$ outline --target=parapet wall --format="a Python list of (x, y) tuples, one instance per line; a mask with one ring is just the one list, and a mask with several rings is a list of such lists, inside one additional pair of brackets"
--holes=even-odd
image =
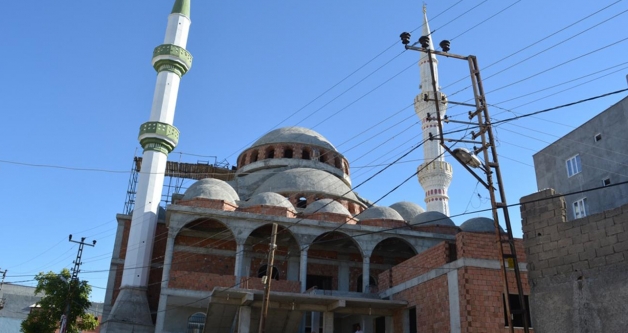
[(566, 206), (564, 198), (550, 188), (522, 198), (521, 212), (525, 246), (528, 264), (529, 281), (532, 288), (531, 302), (532, 320), (536, 332), (624, 332), (628, 323), (628, 244), (628, 204), (620, 207), (580, 219), (566, 222)]

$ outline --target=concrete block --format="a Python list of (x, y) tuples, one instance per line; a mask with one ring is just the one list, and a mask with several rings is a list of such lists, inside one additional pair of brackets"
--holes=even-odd
[(547, 268), (542, 270), (542, 273), (543, 277), (549, 277), (557, 275), (557, 271), (556, 267), (549, 267)]
[(578, 255), (579, 259), (583, 261), (586, 260), (590, 260), (596, 257), (597, 256), (596, 251), (595, 249), (589, 249), (584, 252), (579, 253)]
[(558, 245), (558, 243), (557, 241), (553, 241), (551, 242), (545, 243), (542, 245), (543, 251), (550, 251), (556, 249)]
[[(538, 256), (539, 261), (543, 261), (547, 260), (551, 258), (557, 257), (558, 255), (557, 251), (545, 251), (539, 253)], [(537, 263), (538, 265), (538, 262)]]
[(617, 240), (618, 242), (622, 242), (628, 240), (628, 232), (624, 232), (616, 235), (617, 236)]
[(618, 225), (614, 225), (606, 228), (606, 234), (609, 236), (614, 235), (625, 231), (623, 225), (619, 224)]
[(589, 241), (590, 239), (590, 233), (585, 233), (568, 238), (572, 240), (573, 244), (584, 243)]
[(591, 224), (596, 224), (593, 222), (596, 222), (604, 219), (605, 217), (603, 213), (599, 213), (599, 214), (590, 215), (588, 218), (588, 219)]
[(617, 236), (615, 235), (610, 235), (612, 236), (605, 237), (597, 240), (598, 246), (601, 247), (610, 246), (616, 243), (617, 243)]
[(616, 243), (612, 246), (614, 251), (616, 253), (628, 251), (628, 240), (620, 243)]
[(592, 240), (596, 240), (605, 238), (607, 236), (606, 231), (607, 230), (601, 229), (603, 230), (598, 230), (589, 234), (589, 238)]
[(567, 265), (563, 265), (556, 267), (557, 274), (569, 274), (573, 272), (573, 269), (571, 264), (565, 264)]
[(597, 230), (598, 230), (597, 225), (596, 223), (588, 223), (581, 226), (581, 230), (583, 234), (586, 233), (593, 232)]
[(575, 226), (577, 227), (574, 227), (565, 231), (565, 236), (567, 237), (571, 237), (582, 234), (581, 233), (581, 229), (579, 226)]
[(606, 265), (606, 258), (604, 257), (597, 257), (590, 260), (589, 261), (589, 266), (590, 268), (601, 267)]
[(622, 252), (620, 251), (614, 251), (614, 250), (613, 246), (607, 246), (596, 249), (595, 252), (597, 257), (604, 257), (608, 255), (612, 254), (616, 252)]
[(573, 238), (564, 238), (557, 241), (557, 246), (560, 247), (565, 247), (573, 244)]
[(604, 214), (606, 218), (607, 218), (619, 215), (622, 213), (622, 208), (620, 207), (618, 207), (613, 209), (605, 211)]
[(585, 271), (589, 269), (589, 262), (585, 260), (586, 261), (581, 261), (572, 265), (573, 270), (576, 271), (580, 272)]
[(541, 278), (543, 276), (542, 271), (529, 271), (528, 274), (528, 278), (532, 280), (534, 279)]
[[(576, 252), (575, 254), (571, 254), (563, 257), (563, 262), (566, 264), (572, 264), (577, 262), (581, 260), (579, 257), (579, 256)], [(595, 255), (592, 256), (595, 257)]]
[(561, 257), (555, 257), (557, 258), (552, 258), (545, 262), (549, 263), (548, 264), (548, 267), (554, 267), (559, 266), (564, 264), (563, 258)]
[(595, 223), (598, 230), (602, 230), (611, 226), (615, 225), (615, 224), (612, 218), (605, 218)]
[(573, 244), (567, 248), (568, 252), (568, 254), (575, 254), (583, 252), (585, 251), (583, 244)]
[(608, 265), (617, 263), (625, 261), (624, 254), (622, 253), (616, 253), (605, 257)]

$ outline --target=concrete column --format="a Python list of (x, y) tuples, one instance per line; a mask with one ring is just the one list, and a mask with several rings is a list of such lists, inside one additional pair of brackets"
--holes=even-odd
[(238, 243), (236, 247), (235, 260), (234, 276), (236, 277), (236, 283), (240, 284), (240, 279), (242, 276), (243, 263), (244, 253), (244, 244), (242, 244)]
[(363, 260), (363, 272), (362, 276), (363, 282), (363, 288), (362, 292), (365, 293), (369, 292), (370, 274), (370, 257), (364, 255)]
[(461, 333), (460, 303), (459, 295), (458, 276), (458, 270), (453, 270), (447, 273), (448, 284), (449, 304), (450, 328), (450, 333)]
[[(168, 235), (165, 251), (163, 268), (162, 272), (161, 289), (162, 291), (168, 287), (170, 272), (172, 264), (172, 260), (176, 235), (177, 232), (173, 230), (169, 230)], [(158, 311), (156, 321), (156, 332), (162, 332), (164, 327), (165, 320), (167, 315), (166, 311), (167, 307), (167, 302), (168, 296), (161, 293), (159, 298)]]
[(320, 328), (320, 312), (312, 312), (311, 319), (311, 332), (319, 332)]
[(306, 288), (307, 272), (307, 255), (308, 249), (309, 248), (305, 247), (301, 249), (300, 258), (300, 273), (299, 277), (301, 284), (301, 293), (305, 292)]
[(286, 280), (291, 281), (299, 281), (299, 258), (295, 257), (296, 256), (292, 256), (288, 258), (288, 259)]
[(332, 312), (324, 312), (323, 315), (323, 333), (333, 333), (334, 329), (334, 313)]
[(393, 333), (394, 331), (394, 322), (392, 317), (390, 316), (386, 316), (385, 319), (385, 332), (388, 333)]
[(251, 258), (250, 254), (252, 253), (252, 247), (249, 245), (245, 245), (244, 248), (243, 256), (242, 271), (242, 276), (245, 277), (249, 277), (250, 275)]
[(248, 333), (252, 330), (250, 330), (251, 316), (251, 307), (249, 306), (241, 306), (239, 307), (238, 328), (238, 333)]
[(339, 255), (338, 258), (339, 262), (338, 271), (338, 291), (349, 291), (350, 287), (350, 271), (348, 263), (349, 256)]

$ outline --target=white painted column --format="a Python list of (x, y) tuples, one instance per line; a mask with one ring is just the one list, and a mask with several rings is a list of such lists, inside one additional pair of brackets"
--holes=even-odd
[(332, 312), (324, 312), (323, 315), (323, 333), (333, 333), (334, 329), (334, 313)]
[(244, 255), (244, 244), (242, 244), (238, 243), (236, 247), (235, 260), (234, 276), (236, 277), (236, 284), (238, 284), (238, 287), (242, 287), (239, 285), (241, 282), (240, 280), (242, 276), (243, 261)]
[(162, 332), (164, 328), (165, 320), (167, 313), (166, 314), (168, 296), (163, 294), (164, 289), (168, 288), (170, 272), (172, 264), (172, 256), (173, 258), (175, 240), (176, 236), (176, 232), (172, 230), (169, 230), (168, 235), (165, 251), (164, 258), (164, 262), (162, 272), (161, 288), (162, 292), (159, 299), (158, 310), (156, 321), (156, 332)]
[(368, 256), (364, 256), (363, 259), (363, 272), (362, 276), (363, 284), (363, 288), (362, 292), (365, 293), (369, 292), (370, 276), (370, 257)]
[(301, 250), (300, 257), (300, 274), (299, 278), (301, 283), (301, 291), (302, 293), (306, 291), (307, 281), (307, 256), (308, 248), (304, 246)]
[(312, 312), (311, 315), (311, 332), (319, 332), (320, 330), (320, 312)]

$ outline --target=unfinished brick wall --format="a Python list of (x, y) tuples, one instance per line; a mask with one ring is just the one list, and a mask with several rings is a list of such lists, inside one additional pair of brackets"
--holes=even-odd
[[(417, 332), (450, 332), (450, 326), (449, 303), (447, 276), (444, 275), (403, 291), (396, 295), (394, 299), (401, 299), (409, 301), (407, 308), (416, 307), (417, 327)], [(394, 332), (404, 332), (404, 328), (403, 311), (399, 311), (395, 315), (393, 320)], [(466, 333), (471, 331), (462, 331)]]
[(231, 275), (230, 276), (217, 274), (185, 271), (170, 271), (169, 288), (187, 289), (192, 290), (210, 291), (217, 287), (233, 287), (235, 284), (235, 276)]
[[(504, 314), (503, 296), (504, 292), (502, 278), (500, 269), (490, 269), (475, 267), (464, 267), (458, 271), (459, 296), (460, 302), (461, 332), (484, 332), (489, 333), (498, 332), (502, 333), (508, 331), (505, 327), (506, 325)], [(509, 271), (508, 276), (509, 293), (514, 294), (518, 293), (514, 273)], [(522, 284), (524, 294), (529, 294), (529, 287), (527, 283), (527, 274), (522, 271)]]
[[(457, 257), (460, 258), (466, 257), (471, 258), (495, 260), (500, 258), (499, 250), (496, 244), (496, 237), (494, 233), (479, 233), (461, 232), (456, 235)], [(515, 249), (517, 253), (517, 257), (520, 263), (526, 262), (526, 257), (523, 242), (521, 239), (515, 239)], [(504, 254), (510, 254), (510, 248), (507, 244), (503, 244)]]
[(532, 287), (531, 306), (533, 323), (539, 332), (624, 332), (628, 323), (628, 289), (625, 284), (628, 277), (628, 204), (620, 207), (580, 219), (566, 222), (566, 209), (565, 200), (550, 188), (522, 198), (521, 212), (525, 246), (528, 259), (528, 270)]
[(385, 290), (418, 276), (428, 272), (449, 262), (450, 255), (449, 250), (449, 244), (445, 242), (442, 242), (429, 249), (395, 266), (389, 270), (381, 272), (378, 276), (378, 287), (380, 291)]

